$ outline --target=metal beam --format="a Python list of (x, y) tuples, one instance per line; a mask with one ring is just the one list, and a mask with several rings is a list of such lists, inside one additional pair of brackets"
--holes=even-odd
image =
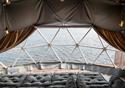
[(76, 45), (77, 43), (75, 39), (68, 29), (69, 28), (66, 29), (69, 34), (75, 43)]
[(0, 61), (0, 66), (1, 64), (3, 68), (7, 68), (7, 66)]
[(79, 44), (80, 44), (82, 40), (86, 37), (91, 30), (92, 28), (90, 26), (90, 28), (87, 32), (81, 39), (78, 43)]
[(117, 68), (117, 67), (112, 60), (107, 51), (104, 52), (107, 54), (107, 55), (110, 61), (115, 68)]
[(61, 59), (53, 48), (52, 46), (51, 48), (58, 60), (62, 63), (63, 63)]
[(14, 61), (12, 65), (12, 67), (14, 67), (19, 59), (21, 59), (19, 57), (21, 53), (22, 48), (24, 48), (26, 46), (27, 42), (28, 39), (26, 39), (24, 43), (21, 47), (19, 53), (17, 57)]
[(48, 43), (50, 42), (46, 39), (46, 38), (40, 31), (37, 27), (37, 30), (41, 37)]
[(54, 36), (50, 42), (51, 45), (53, 41), (56, 37), (60, 30), (60, 28), (59, 28)]
[(29, 58), (36, 64), (36, 62), (28, 52), (27, 50), (22, 48), (22, 52), (23, 50)]
[[(87, 24), (81, 25), (82, 24), (78, 25), (67, 25), (69, 24), (61, 25), (48, 25), (50, 24), (46, 25), (38, 25), (40, 24), (36, 25), (38, 29), (39, 27), (42, 28), (85, 28), (92, 27), (92, 25), (91, 24)], [(60, 24), (61, 24), (61, 23), (60, 22)]]
[(88, 64), (88, 62), (85, 56), (79, 46), (78, 48), (82, 56), (85, 61), (86, 64)]

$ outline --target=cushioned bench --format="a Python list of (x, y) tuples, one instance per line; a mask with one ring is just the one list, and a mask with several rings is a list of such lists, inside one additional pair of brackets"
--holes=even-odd
[[(84, 87), (89, 88), (108, 88), (108, 84), (103, 78), (103, 77), (98, 74), (93, 73), (91, 74), (85, 73), (87, 74), (83, 73), (76, 74), (74, 73), (66, 73), (60, 74), (54, 73), (56, 74), (37, 74), (21, 75), (6, 75), (0, 76), (0, 88), (86, 88)], [(81, 86), (83, 87), (80, 87)]]

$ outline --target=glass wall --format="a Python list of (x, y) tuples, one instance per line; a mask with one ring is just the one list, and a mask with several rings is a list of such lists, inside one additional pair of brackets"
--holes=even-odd
[(93, 28), (73, 28), (69, 27), (71, 28), (37, 28), (37, 30), (29, 37), (22, 43), (16, 47), (12, 49), (0, 54), (0, 61), (6, 66), (12, 66), (28, 64), (32, 63), (43, 62), (51, 62), (70, 63), (87, 63), (98, 64), (109, 65), (114, 66), (114, 62), (115, 54), (116, 49), (115, 49), (104, 41), (101, 37), (97, 35)]

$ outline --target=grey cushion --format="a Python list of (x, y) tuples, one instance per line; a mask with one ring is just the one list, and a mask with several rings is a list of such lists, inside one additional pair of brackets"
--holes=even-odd
[(77, 88), (87, 88), (86, 85), (86, 83), (79, 77), (81, 76), (78, 76), (76, 82)]
[(73, 77), (74, 76), (70, 76), (67, 81), (66, 86), (66, 88), (77, 88), (76, 83)]

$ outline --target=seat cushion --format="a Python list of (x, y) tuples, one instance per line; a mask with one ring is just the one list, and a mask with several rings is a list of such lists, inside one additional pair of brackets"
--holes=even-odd
[(73, 77), (74, 76), (70, 76), (67, 80), (66, 84), (66, 88), (77, 88), (75, 80)]

